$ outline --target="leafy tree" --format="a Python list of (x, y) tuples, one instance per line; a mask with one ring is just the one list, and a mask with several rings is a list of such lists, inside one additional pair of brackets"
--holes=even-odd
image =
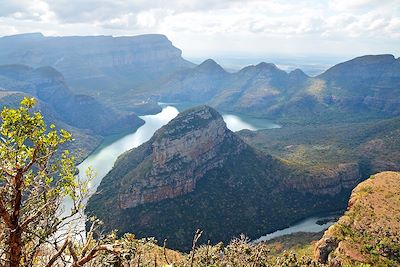
[[(68, 246), (73, 249), (71, 236), (82, 230), (73, 225), (74, 221), (82, 218), (83, 201), (88, 197), (87, 184), (89, 180), (83, 182), (76, 178), (76, 170), (73, 156), (66, 150), (61, 153), (56, 153), (59, 146), (71, 140), (71, 134), (64, 130), (57, 130), (53, 124), (48, 130), (41, 114), (32, 110), (36, 103), (34, 98), (24, 98), (21, 102), (21, 106), (17, 109), (4, 108), (1, 113), (2, 124), (0, 128), (0, 249), (0, 263), (4, 266), (32, 266), (39, 258), (42, 260), (47, 259), (46, 266), (51, 266), (59, 259)], [(71, 204), (70, 210), (62, 210), (63, 202), (66, 198), (70, 198)], [(83, 253), (80, 259), (76, 258), (77, 262), (87, 255)], [(89, 249), (95, 245), (91, 239)]]

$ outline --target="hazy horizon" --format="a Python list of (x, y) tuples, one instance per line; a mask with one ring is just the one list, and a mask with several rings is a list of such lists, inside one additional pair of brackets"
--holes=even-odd
[(367, 54), (400, 54), (400, 0), (360, 0), (352, 1), (340, 0), (262, 1), (258, 0), (240, 1), (202, 1), (198, 0), (186, 1), (173, 0), (169, 1), (115, 1), (107, 0), (95, 1), (91, 0), (77, 1), (27, 0), (17, 1), (5, 0), (0, 3), (0, 36), (31, 32), (40, 32), (47, 36), (90, 35), (107, 35), (118, 36), (154, 33), (165, 34), (174, 44), (182, 50), (184, 58), (235, 58), (239, 56), (258, 58), (268, 55), (293, 57), (329, 57), (345, 59)]
[[(213, 56), (209, 55), (193, 56), (185, 56), (185, 51), (178, 46), (176, 46), (172, 40), (170, 40), (174, 46), (181, 50), (183, 58), (196, 64), (200, 64), (208, 59), (212, 59), (224, 68), (227, 72), (236, 72), (249, 65), (256, 65), (262, 62), (275, 64), (279, 68), (287, 72), (297, 69), (300, 69), (310, 76), (316, 76), (322, 73), (326, 70), (335, 65), (352, 59), (356, 57), (365, 56), (361, 54), (351, 57), (347, 56), (327, 55), (320, 55), (316, 54), (312, 55), (271, 54), (263, 54), (255, 55), (243, 53), (241, 54), (227, 54), (223, 53)], [(24, 33), (19, 33), (11, 35), (0, 36), (0, 37), (8, 37), (24, 35), (29, 35), (35, 38), (34, 35), (54, 38), (63, 37), (94, 37), (98, 36), (123, 37), (133, 37), (143, 35), (151, 35), (155, 33), (122, 36), (104, 35), (46, 35), (40, 32), (26, 32)], [(161, 34), (165, 36), (169, 39), (167, 35)]]

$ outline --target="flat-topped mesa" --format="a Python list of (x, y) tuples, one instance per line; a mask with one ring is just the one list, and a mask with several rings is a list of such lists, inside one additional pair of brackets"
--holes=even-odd
[(135, 168), (136, 172), (129, 172), (123, 179), (129, 187), (120, 191), (119, 198), (119, 207), (123, 209), (135, 207), (141, 204), (152, 202), (160, 201), (164, 199), (171, 198), (192, 192), (195, 188), (197, 183), (203, 176), (208, 171), (222, 165), (225, 155), (223, 149), (224, 145), (230, 145), (232, 148), (229, 153), (239, 153), (246, 146), (239, 138), (235, 137), (231, 131), (226, 128), (226, 125), (221, 116), (214, 110), (207, 106), (200, 106), (188, 110), (182, 113), (168, 124), (157, 131), (153, 137), (147, 144), (149, 147), (150, 152), (146, 159)]
[[(166, 36), (158, 34), (150, 34), (134, 36), (112, 37), (114, 36), (75, 36), (53, 37), (46, 37), (38, 33), (13, 36), (7, 36), (0, 39), (0, 46), (5, 51), (0, 51), (0, 61), (2, 64), (7, 63), (14, 63), (24, 64), (36, 67), (44, 65), (48, 65), (56, 67), (65, 75), (69, 69), (79, 63), (83, 64), (80, 68), (94, 65), (97, 67), (108, 67), (137, 64), (150, 64), (167, 60), (171, 60), (177, 63), (185, 65), (185, 61), (181, 57), (183, 51), (173, 46), (171, 42)], [(58, 51), (67, 51), (65, 54)]]
[[(149, 34), (145, 35), (116, 37), (110, 36), (69, 36), (57, 37), (51, 36), (47, 37), (40, 34), (28, 34), (0, 38), (0, 65), (7, 64), (22, 64), (37, 68), (44, 66), (50, 66), (55, 68), (63, 74), (67, 83), (71, 86), (71, 90), (78, 94), (88, 94), (113, 106), (120, 108), (120, 104), (126, 105), (126, 110), (132, 110), (132, 103), (139, 101), (131, 99), (136, 90), (137, 86), (147, 84), (181, 70), (194, 67), (194, 64), (182, 58), (182, 51), (173, 45), (166, 36), (158, 34)], [(109, 95), (110, 88), (113, 88), (113, 97)], [(143, 100), (148, 97), (138, 97)]]

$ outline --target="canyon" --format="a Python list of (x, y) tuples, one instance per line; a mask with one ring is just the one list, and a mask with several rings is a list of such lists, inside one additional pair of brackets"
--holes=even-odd
[[(70, 148), (80, 162), (110, 136), (135, 132), (145, 122), (136, 115), (156, 114), (162, 110), (159, 100), (189, 107), (169, 123), (144, 139), (148, 141), (133, 149), (137, 145), (129, 144), (113, 167), (108, 163), (107, 172), (96, 193), (89, 201), (86, 212), (103, 220), (106, 231), (118, 229), (120, 233), (133, 232), (141, 237), (154, 236), (160, 240), (167, 238), (173, 248), (188, 250), (193, 232), (198, 228), (204, 229), (203, 241), (226, 242), (244, 232), (251, 238), (256, 238), (276, 230), (284, 228), (304, 218), (329, 211), (344, 210), (352, 188), (375, 172), (400, 170), (399, 113), (400, 60), (392, 55), (366, 55), (340, 63), (311, 78), (298, 68), (288, 73), (272, 63), (263, 62), (234, 71), (227, 71), (211, 58), (198, 65), (185, 60), (180, 49), (176, 48), (166, 36), (156, 34), (126, 37), (97, 36), (79, 37), (48, 37), (35, 33), (0, 38), (0, 101), (3, 106), (15, 106), (23, 96), (36, 97), (39, 102), (36, 109), (44, 114), (48, 123), (53, 123), (72, 132), (76, 139)], [(229, 130), (219, 112), (223, 114), (240, 114), (252, 120), (269, 120), (275, 122), (276, 129), (253, 128), (236, 132)]]
[[(122, 233), (134, 231), (138, 236), (154, 235), (158, 239), (169, 238), (171, 247), (185, 250), (189, 248), (190, 237), (197, 226), (204, 229), (206, 237), (215, 242), (219, 240), (226, 241), (243, 232), (254, 238), (289, 225), (299, 220), (320, 212), (327, 211), (327, 206), (332, 211), (344, 208), (350, 191), (362, 179), (352, 165), (343, 165), (335, 180), (332, 176), (310, 176), (301, 170), (296, 170), (283, 161), (249, 146), (236, 134), (227, 129), (224, 121), (217, 111), (207, 106), (199, 106), (184, 111), (166, 125), (157, 131), (149, 141), (121, 155), (110, 172), (104, 177), (97, 190), (97, 194), (93, 195), (89, 201), (86, 210), (87, 214), (94, 214), (104, 221), (106, 229), (118, 228)], [(309, 190), (305, 190), (306, 184), (303, 179), (309, 179)]]

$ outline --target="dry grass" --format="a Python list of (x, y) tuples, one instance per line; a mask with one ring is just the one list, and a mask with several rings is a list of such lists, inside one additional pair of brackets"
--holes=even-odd
[[(324, 235), (324, 239), (332, 237), (338, 239), (338, 247), (331, 253), (330, 258), (335, 258), (352, 266), (357, 263), (363, 263), (370, 264), (374, 266), (400, 266), (400, 173), (394, 172), (384, 172), (375, 175), (358, 185), (353, 191), (349, 203), (348, 211), (341, 217), (339, 221), (328, 229)], [(320, 248), (323, 243), (321, 239), (316, 248)]]

